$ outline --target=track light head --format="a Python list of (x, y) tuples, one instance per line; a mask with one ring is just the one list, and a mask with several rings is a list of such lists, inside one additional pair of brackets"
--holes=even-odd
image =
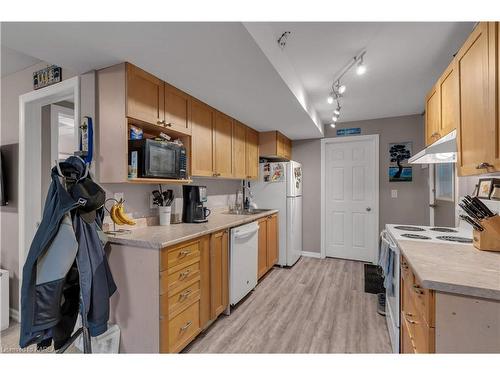
[(345, 85), (342, 85), (338, 86), (338, 93), (341, 94), (345, 93), (346, 89), (346, 86)]
[(338, 108), (333, 111), (334, 115), (339, 116), (340, 114), (340, 107), (336, 107)]
[(333, 115), (332, 117), (332, 121), (336, 122), (338, 120), (338, 116), (337, 115)]
[(335, 122), (331, 123), (330, 126), (331, 128), (335, 128), (336, 126)]
[(364, 64), (362, 59), (361, 58), (356, 68), (356, 71), (357, 75), (361, 75), (365, 74), (367, 69), (365, 64), (364, 66)]
[(333, 93), (329, 93), (331, 94), (327, 97), (327, 102), (328, 104), (332, 104), (334, 102), (334, 98)]

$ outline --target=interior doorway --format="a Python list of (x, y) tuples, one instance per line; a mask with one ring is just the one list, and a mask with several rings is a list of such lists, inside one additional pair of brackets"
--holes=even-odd
[(371, 262), (375, 262), (377, 257), (378, 241), (379, 199), (379, 135), (367, 135), (363, 136), (341, 137), (323, 139), (321, 144), (322, 180), (321, 184), (322, 192), (321, 249), (322, 257), (332, 257)]
[(69, 142), (76, 151), (78, 147), (78, 126), (80, 115), (80, 82), (79, 77), (74, 77), (56, 84), (19, 96), (19, 259), (19, 286), (21, 290), (22, 280), (22, 269), (32, 240), (35, 234), (42, 215), (42, 210), (50, 181), (50, 170), (60, 155), (64, 155), (70, 147)]
[(430, 226), (451, 227), (455, 227), (456, 225), (455, 219), (456, 203), (456, 189), (457, 185), (456, 180), (456, 169), (454, 163), (444, 163), (440, 164), (431, 164), (429, 168), (430, 206)]

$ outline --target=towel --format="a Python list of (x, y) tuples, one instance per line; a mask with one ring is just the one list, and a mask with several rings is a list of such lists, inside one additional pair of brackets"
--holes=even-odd
[(394, 289), (393, 280), (393, 276), (394, 256), (395, 252), (391, 248), (391, 244), (384, 236), (385, 232), (382, 232), (380, 239), (380, 244), (378, 264), (382, 269), (384, 277), (384, 286), (388, 292), (393, 293)]

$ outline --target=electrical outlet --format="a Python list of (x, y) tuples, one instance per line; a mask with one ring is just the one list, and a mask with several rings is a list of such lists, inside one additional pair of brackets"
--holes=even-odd
[(118, 201), (122, 200), (123, 198), (124, 200), (124, 193), (122, 192), (117, 192), (119, 193), (114, 193), (114, 197), (113, 195), (114, 199), (116, 199)]
[(398, 190), (396, 189), (392, 189), (391, 192), (391, 198), (397, 198), (398, 196)]

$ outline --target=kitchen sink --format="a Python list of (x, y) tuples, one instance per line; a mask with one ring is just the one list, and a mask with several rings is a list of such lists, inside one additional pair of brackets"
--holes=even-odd
[(270, 209), (251, 209), (247, 210), (230, 210), (223, 212), (224, 214), (239, 215), (253, 215), (262, 213), (267, 212), (272, 210)]

